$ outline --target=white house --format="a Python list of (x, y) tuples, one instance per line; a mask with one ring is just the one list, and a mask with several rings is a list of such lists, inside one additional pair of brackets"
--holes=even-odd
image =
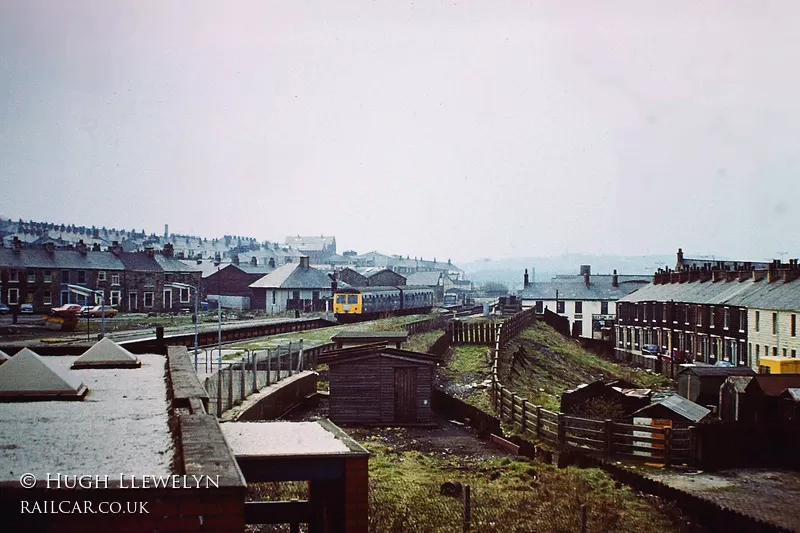
[(264, 309), (270, 314), (282, 313), (288, 310), (309, 311), (325, 311), (327, 303), (332, 297), (331, 278), (323, 271), (310, 267), (308, 256), (302, 256), (299, 263), (288, 263), (283, 265), (249, 285), (253, 292), (251, 307), (255, 309)]

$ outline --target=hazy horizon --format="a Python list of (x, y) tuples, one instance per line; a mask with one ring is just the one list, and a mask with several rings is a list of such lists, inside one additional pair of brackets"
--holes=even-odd
[(656, 4), (629, 1), (595, 2), (334, 2), (63, 2), (9, 0), (0, 4), (0, 169), (0, 216), (161, 232), (167, 223), (171, 232), (212, 237), (233, 234), (273, 241), (292, 235), (335, 235), (340, 250), (377, 251), (465, 263), (483, 258), (556, 257), (567, 252), (614, 255), (671, 255), (680, 247), (688, 254), (759, 260), (799, 255), (790, 202), (800, 196), (800, 157), (793, 146), (800, 126), (799, 75), (800, 35), (793, 28), (800, 6), (793, 2), (685, 1)]

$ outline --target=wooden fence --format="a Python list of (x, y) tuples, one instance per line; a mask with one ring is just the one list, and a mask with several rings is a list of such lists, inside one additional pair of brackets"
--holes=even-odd
[(409, 335), (422, 333), (439, 329), (445, 329), (450, 317), (446, 315), (441, 315), (436, 317), (419, 320), (405, 324), (404, 327), (409, 334)]
[(479, 344), (494, 345), (496, 342), (496, 333), (498, 324), (494, 322), (477, 322), (471, 323), (454, 320), (449, 323), (447, 330), (451, 344)]
[(666, 465), (695, 465), (695, 454), (697, 438), (697, 428), (673, 428), (626, 424), (608, 420), (595, 420), (571, 416), (549, 410), (529, 402), (501, 384), (499, 377), (498, 366), (500, 350), (535, 318), (527, 310), (516, 315), (498, 326), (497, 339), (493, 353), (492, 382), (492, 398), (495, 409), (501, 420), (512, 425), (524, 438), (539, 439), (561, 450), (574, 450), (588, 454), (639, 460)]

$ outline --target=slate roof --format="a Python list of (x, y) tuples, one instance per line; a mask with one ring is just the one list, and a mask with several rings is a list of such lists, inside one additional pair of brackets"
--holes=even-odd
[(671, 301), (696, 304), (725, 305), (759, 309), (780, 310), (800, 310), (800, 279), (787, 282), (780, 280), (769, 283), (765, 277), (755, 282), (751, 278), (741, 281), (689, 281), (682, 283), (648, 284), (637, 291), (621, 299), (621, 302)]
[(643, 417), (648, 411), (659, 405), (675, 413), (692, 422), (699, 422), (710, 414), (710, 410), (683, 397), (676, 394), (674, 394), (662, 400), (651, 404), (633, 413), (632, 417)]
[(442, 274), (440, 271), (433, 271), (429, 272), (420, 272), (409, 274), (406, 278), (407, 285), (435, 286), (439, 285)]
[(800, 387), (800, 374), (758, 374), (752, 379), (751, 386), (755, 384), (761, 389), (765, 396), (778, 396), (788, 389)]
[(333, 246), (335, 242), (335, 237), (331, 236), (301, 236), (286, 236), (285, 243), (298, 249), (305, 250), (322, 250), (327, 246)]
[(6, 267), (23, 269), (27, 267), (34, 268), (109, 270), (124, 270), (124, 266), (118, 257), (110, 252), (94, 252), (88, 251), (85, 255), (75, 250), (57, 250), (51, 254), (42, 248), (24, 248), (16, 252), (9, 248), (0, 248), (0, 267)]
[[(640, 276), (618, 276), (618, 287), (613, 287), (611, 275), (591, 275), (588, 287), (585, 283), (583, 277), (570, 276), (566, 278), (556, 278), (549, 282), (537, 282), (529, 284), (528, 288), (519, 291), (518, 295), (521, 299), (532, 300), (554, 300), (558, 291), (558, 300), (607, 301), (614, 301), (622, 299), (627, 295), (638, 290), (649, 283), (649, 279), (645, 279)], [(626, 277), (631, 278), (625, 281)]]
[(267, 274), (274, 270), (276, 270), (266, 265), (259, 265), (255, 266), (248, 264), (241, 264), (239, 265), (232, 265), (236, 268), (248, 274)]
[(164, 272), (196, 272), (203, 270), (196, 265), (193, 267), (184, 263), (180, 260), (173, 257), (167, 257), (157, 253), (153, 256), (155, 260)]
[(154, 257), (150, 257), (147, 253), (123, 252), (118, 255), (127, 270), (138, 271), (144, 271), (161, 272), (162, 268), (161, 267)]
[(288, 263), (278, 268), (248, 286), (252, 288), (260, 288), (271, 289), (275, 288), (286, 289), (331, 289), (331, 280), (326, 273), (311, 267), (302, 267), (298, 264), (292, 263)]

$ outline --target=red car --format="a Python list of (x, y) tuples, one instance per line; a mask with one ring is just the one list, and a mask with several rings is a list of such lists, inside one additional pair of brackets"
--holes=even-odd
[(51, 309), (51, 315), (61, 316), (68, 315), (76, 315), (76, 317), (81, 310), (82, 306), (77, 304), (64, 304), (64, 305)]

